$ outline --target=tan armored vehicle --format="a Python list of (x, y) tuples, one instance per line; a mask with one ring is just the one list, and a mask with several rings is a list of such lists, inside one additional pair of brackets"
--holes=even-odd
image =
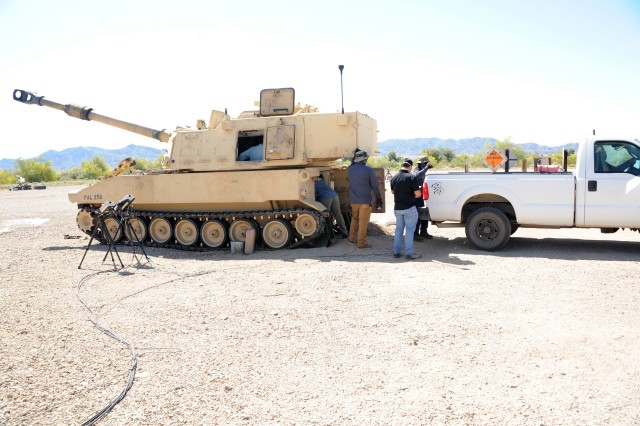
[[(208, 124), (199, 119), (195, 128), (178, 128), (172, 132), (151, 129), (95, 113), (92, 108), (54, 102), (32, 92), (14, 90), (14, 100), (61, 110), (72, 117), (104, 123), (167, 143), (168, 148), (163, 160), (163, 171), (143, 174), (121, 174), (129, 164), (124, 160), (108, 177), (82, 190), (69, 194), (69, 199), (78, 205), (77, 224), (82, 231), (91, 235), (96, 225), (100, 207), (107, 201), (118, 201), (128, 194), (135, 198), (132, 207), (135, 215), (124, 229), (115, 219), (106, 224), (113, 239), (118, 240), (134, 232), (136, 238), (148, 244), (166, 247), (210, 249), (225, 247), (229, 241), (245, 241), (247, 229), (254, 228), (265, 247), (274, 249), (297, 246), (316, 239), (326, 231), (325, 220), (328, 216), (323, 205), (315, 200), (314, 179), (319, 176), (332, 183), (340, 196), (344, 213), (348, 202), (348, 183), (345, 169), (332, 168), (330, 164), (336, 160), (352, 156), (356, 148), (372, 153), (377, 150), (377, 128), (375, 120), (359, 112), (335, 113), (319, 113), (313, 107), (295, 105), (295, 91), (291, 88), (263, 90), (260, 95), (260, 111), (244, 111), (236, 118), (232, 118), (225, 112), (212, 110)], [(384, 178), (379, 170), (380, 191), (384, 195)]]

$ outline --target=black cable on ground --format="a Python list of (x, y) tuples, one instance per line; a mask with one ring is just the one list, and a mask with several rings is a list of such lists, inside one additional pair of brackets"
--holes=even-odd
[(79, 300), (91, 314), (90, 320), (95, 327), (110, 337), (122, 343), (130, 350), (131, 356), (131, 367), (130, 367), (128, 380), (126, 385), (122, 392), (116, 397), (106, 406), (91, 417), (82, 424), (84, 426), (89, 426), (93, 425), (99, 420), (108, 414), (119, 402), (123, 400), (126, 395), (133, 385), (134, 380), (137, 367), (137, 355), (135, 349), (132, 344), (106, 327), (97, 322), (96, 316), (92, 309), (88, 306), (80, 296), (80, 290), (85, 283), (91, 278), (105, 272), (98, 272), (84, 277), (79, 281), (76, 290), (76, 295)]
[[(120, 342), (128, 348), (131, 354), (131, 364), (127, 384), (120, 394), (116, 397), (107, 405), (82, 424), (82, 426), (91, 426), (104, 417), (124, 398), (133, 385), (137, 368), (137, 354), (133, 345), (123, 338), (98, 322), (96, 314), (80, 296), (80, 290), (89, 280), (99, 275), (108, 273), (113, 271), (99, 271), (94, 273), (87, 275), (80, 280), (76, 288), (76, 295), (81, 304), (88, 310), (91, 315), (89, 319), (95, 327), (110, 337)], [(180, 276), (135, 292), (118, 300), (119, 301), (135, 296), (146, 291), (179, 281), (185, 279), (209, 274), (220, 271), (217, 269), (213, 269)], [(266, 260), (261, 266), (279, 261), (284, 259), (274, 260)], [(337, 257), (345, 257), (357, 250), (353, 249), (352, 251)], [(335, 257), (337, 256), (318, 256), (321, 257)], [(297, 258), (293, 257), (287, 260), (294, 260)]]

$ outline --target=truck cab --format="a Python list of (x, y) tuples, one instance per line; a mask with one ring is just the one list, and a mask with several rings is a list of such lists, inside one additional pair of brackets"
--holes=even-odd
[(585, 227), (618, 228), (640, 228), (640, 142), (636, 139), (589, 139), (579, 146), (578, 161), (576, 168), (577, 179), (576, 198), (576, 226)]

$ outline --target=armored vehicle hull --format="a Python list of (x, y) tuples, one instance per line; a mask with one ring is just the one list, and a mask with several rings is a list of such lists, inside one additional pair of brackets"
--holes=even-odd
[[(86, 234), (93, 231), (100, 205), (109, 200), (118, 200), (127, 194), (135, 194), (133, 229), (138, 240), (151, 244), (165, 247), (212, 249), (226, 247), (229, 241), (245, 241), (247, 229), (254, 228), (266, 247), (276, 249), (316, 238), (324, 229), (323, 205), (314, 200), (314, 178), (320, 175), (320, 168), (305, 169), (261, 170), (234, 172), (166, 173), (142, 175), (122, 175), (102, 181), (69, 195), (71, 201), (79, 205), (78, 225)], [(112, 238), (117, 241), (124, 237), (129, 237), (118, 220), (107, 223)]]

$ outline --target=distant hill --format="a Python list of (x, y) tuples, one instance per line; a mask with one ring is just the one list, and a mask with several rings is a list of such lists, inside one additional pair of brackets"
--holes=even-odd
[[(378, 149), (384, 157), (390, 152), (394, 152), (400, 156), (414, 157), (424, 150), (430, 148), (450, 148), (457, 154), (475, 154), (484, 148), (485, 142), (496, 143), (497, 139), (489, 137), (477, 137), (457, 140), (453, 139), (427, 138), (403, 139), (392, 139), (384, 141), (378, 143)], [(525, 152), (532, 153), (537, 153), (541, 155), (549, 155), (560, 151), (562, 147), (552, 147), (540, 145), (533, 143), (528, 143), (524, 144), (519, 144)], [(564, 148), (571, 149), (577, 149), (578, 143), (564, 145)]]
[[(69, 148), (61, 151), (49, 150), (38, 156), (52, 162), (53, 169), (60, 171), (68, 170), (80, 166), (81, 162), (85, 160), (89, 160), (97, 155), (103, 158), (110, 167), (116, 167), (122, 159), (129, 157), (135, 158), (146, 159), (152, 161), (156, 160), (164, 150), (131, 144), (123, 148), (117, 149), (106, 149), (94, 147), (83, 147)], [(14, 168), (14, 159), (2, 159), (0, 162), (0, 169), (10, 170)]]

